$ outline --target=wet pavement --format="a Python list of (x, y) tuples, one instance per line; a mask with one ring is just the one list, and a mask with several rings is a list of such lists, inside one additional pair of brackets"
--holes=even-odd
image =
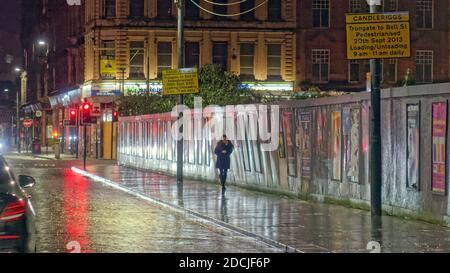
[[(79, 163), (79, 161), (56, 161), (27, 158), (12, 155), (6, 157), (16, 175), (25, 174), (33, 176), (38, 181), (36, 186), (31, 192), (37, 213), (37, 252), (100, 252), (104, 253), (121, 252), (133, 253), (138, 252), (162, 252), (166, 253), (177, 252), (187, 252), (191, 253), (200, 252), (278, 252), (279, 250), (262, 243), (220, 228), (214, 228), (207, 225), (201, 225), (187, 219), (183, 216), (155, 206), (140, 199), (90, 180), (71, 171), (70, 167)], [(101, 169), (107, 166), (95, 165)]]
[(156, 173), (142, 171), (110, 164), (103, 165), (91, 165), (87, 168), (89, 172), (108, 179), (123, 186), (156, 199), (164, 201), (185, 208), (243, 229), (249, 232), (272, 239), (305, 252), (368, 252), (368, 246), (373, 245), (376, 252), (377, 244), (372, 241), (381, 241), (381, 252), (450, 252), (450, 228), (418, 221), (405, 220), (397, 217), (383, 216), (381, 227), (371, 222), (370, 212), (341, 206), (310, 202), (306, 202), (296, 199), (247, 190), (232, 186), (228, 187), (224, 197), (221, 193), (219, 183), (215, 184), (195, 181), (186, 181), (181, 193), (174, 178)]

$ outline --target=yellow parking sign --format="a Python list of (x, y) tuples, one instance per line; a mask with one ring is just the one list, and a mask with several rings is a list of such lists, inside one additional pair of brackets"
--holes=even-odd
[(407, 58), (411, 56), (410, 37), (410, 18), (408, 12), (397, 12), (393, 13), (357, 14), (346, 14), (346, 21), (347, 45), (347, 59), (351, 60), (370, 59), (395, 58)]
[(164, 70), (162, 71), (163, 83), (163, 95), (177, 95), (186, 94), (199, 93), (198, 73), (197, 68), (185, 68), (181, 69)]

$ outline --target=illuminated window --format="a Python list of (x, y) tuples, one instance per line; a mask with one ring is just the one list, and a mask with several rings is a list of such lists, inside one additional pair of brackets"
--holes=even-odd
[(330, 16), (329, 9), (329, 0), (313, 0), (312, 5), (313, 25), (313, 27), (329, 27), (329, 14)]
[(267, 75), (269, 80), (281, 80), (281, 45), (279, 44), (269, 44), (267, 50)]
[(329, 56), (330, 52), (329, 50), (318, 49), (314, 49), (313, 51), (312, 49), (312, 66), (313, 64), (312, 71), (313, 81), (316, 82), (328, 82), (329, 80), (329, 64), (330, 60)]
[(254, 78), (254, 44), (253, 44), (244, 43), (240, 45), (240, 72), (241, 78), (242, 78), (246, 80), (253, 80)]
[(172, 65), (172, 43), (170, 42), (158, 42), (157, 47), (157, 69), (158, 77), (162, 76), (162, 71), (167, 69), (171, 69)]
[(416, 67), (416, 82), (419, 83), (431, 83), (433, 80), (433, 51), (427, 50), (417, 50), (415, 55)]
[(144, 42), (142, 41), (133, 41), (135, 42), (130, 42), (129, 64), (130, 68), (130, 78), (134, 78), (137, 79), (141, 78), (145, 78), (144, 71), (144, 49)]
[(416, 10), (416, 24), (418, 29), (432, 29), (433, 27), (433, 0), (417, 0), (416, 5), (417, 5)]

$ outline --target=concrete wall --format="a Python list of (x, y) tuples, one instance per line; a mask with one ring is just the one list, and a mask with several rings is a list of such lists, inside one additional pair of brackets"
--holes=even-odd
[[(234, 140), (235, 151), (232, 155), (232, 163), (228, 182), (245, 187), (262, 189), (267, 191), (288, 193), (301, 197), (325, 201), (332, 200), (366, 207), (370, 200), (369, 165), (369, 93), (360, 93), (346, 96), (286, 102), (278, 105), (270, 105), (268, 111), (275, 120), (271, 124), (280, 127), (280, 145), (276, 151), (262, 151), (262, 141)], [(432, 102), (447, 102), (450, 97), (450, 83), (382, 90), (382, 125), (383, 199), (384, 209), (391, 214), (401, 215), (405, 214), (424, 219), (436, 221), (447, 221), (450, 214), (447, 189), (445, 193), (432, 192)], [(172, 125), (174, 120), (169, 113), (145, 116), (120, 118), (119, 135), (119, 163), (123, 165), (175, 174), (176, 168), (175, 142), (167, 131)], [(185, 141), (185, 176), (196, 179), (216, 181), (218, 177), (214, 167), (212, 151), (216, 141), (212, 137), (212, 130), (207, 129), (200, 134), (201, 138), (195, 141)], [(407, 141), (407, 108), (408, 104), (418, 104), (420, 110), (419, 135), (418, 180), (417, 187), (413, 187), (407, 177)], [(264, 125), (255, 118), (256, 111), (233, 111), (230, 116), (241, 117), (247, 130), (249, 124), (257, 122), (260, 127)], [(449, 179), (448, 165), (446, 162), (445, 189)], [(238, 126), (231, 126), (238, 132), (244, 130)], [(279, 117), (273, 112), (279, 107)], [(444, 143), (448, 146), (449, 141), (446, 136)], [(207, 118), (203, 118), (203, 124), (207, 123)], [(448, 147), (444, 153), (448, 155)]]

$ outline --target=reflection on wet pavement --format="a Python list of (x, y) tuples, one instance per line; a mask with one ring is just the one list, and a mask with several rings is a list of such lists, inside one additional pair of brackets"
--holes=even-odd
[(126, 187), (164, 201), (172, 203), (231, 224), (304, 251), (367, 252), (369, 242), (373, 241), (382, 242), (382, 252), (432, 252), (450, 251), (450, 230), (446, 227), (415, 221), (410, 221), (388, 216), (382, 218), (381, 228), (371, 221), (370, 212), (338, 206), (318, 203), (307, 202), (279, 196), (246, 190), (235, 187), (228, 187), (225, 196), (222, 196), (219, 185), (205, 182), (185, 181), (182, 192), (173, 178), (160, 174), (147, 172), (111, 165), (109, 166), (90, 166), (87, 171), (117, 182)]
[(156, 207), (129, 195), (93, 182), (72, 172), (69, 167), (74, 163), (57, 163), (57, 167), (49, 169), (35, 168), (31, 162), (11, 162), (13, 166), (17, 165), (25, 168), (14, 168), (16, 174), (26, 174), (34, 176), (38, 182), (35, 189), (31, 191), (38, 215), (37, 224), (37, 252), (76, 252), (79, 246), (81, 253), (90, 252), (238, 252), (278, 252), (265, 244), (256, 242), (221, 229), (216, 229), (188, 221), (184, 217)]

